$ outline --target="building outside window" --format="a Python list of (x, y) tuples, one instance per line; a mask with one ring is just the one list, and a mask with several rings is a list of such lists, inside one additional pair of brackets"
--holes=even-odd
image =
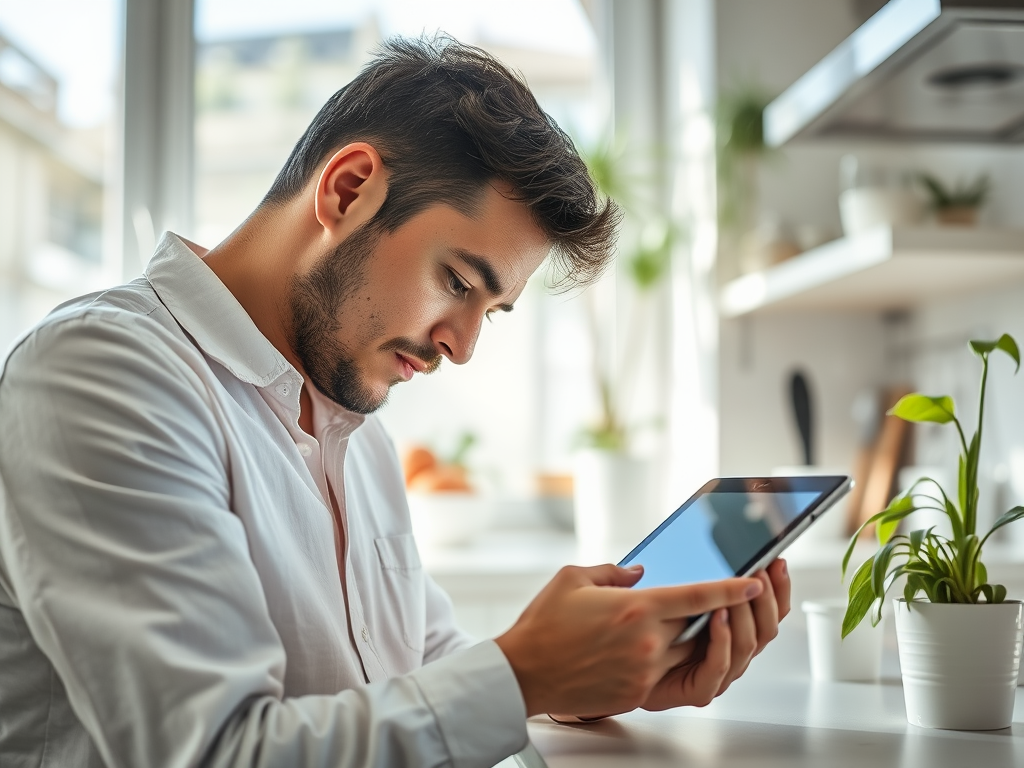
[(122, 3), (117, 0), (44, 0), (36, 3), (0, 3), (0, 345), (6, 347), (17, 335), (61, 301), (110, 283), (117, 268), (108, 242), (115, 143), (115, 121), (122, 45), (121, 41)]

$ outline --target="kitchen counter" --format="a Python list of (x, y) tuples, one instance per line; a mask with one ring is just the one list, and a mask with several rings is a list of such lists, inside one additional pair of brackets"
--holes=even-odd
[(896, 647), (886, 642), (882, 680), (876, 684), (813, 682), (808, 675), (806, 633), (796, 622), (784, 623), (779, 636), (728, 691), (704, 709), (687, 708), (661, 713), (636, 712), (586, 726), (559, 726), (542, 717), (529, 722), (529, 737), (544, 761), (519, 761), (521, 766), (559, 768), (706, 766), (786, 766), (903, 766), (907, 768), (979, 767), (996, 768), (1024, 765), (1024, 690), (1018, 688), (1014, 724), (1010, 729), (990, 732), (963, 732), (923, 729), (906, 722)]

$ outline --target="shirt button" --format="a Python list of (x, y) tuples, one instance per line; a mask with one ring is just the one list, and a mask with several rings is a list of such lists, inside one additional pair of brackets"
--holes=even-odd
[(363, 640), (368, 643), (369, 641), (369, 635), (368, 630), (365, 626), (362, 628), (361, 635)]
[(286, 383), (282, 383), (276, 386), (276, 392), (282, 397), (286, 397), (290, 394), (291, 390), (290, 386)]
[(312, 454), (313, 450), (311, 446), (306, 443), (298, 443), (297, 448), (301, 456), (308, 457)]

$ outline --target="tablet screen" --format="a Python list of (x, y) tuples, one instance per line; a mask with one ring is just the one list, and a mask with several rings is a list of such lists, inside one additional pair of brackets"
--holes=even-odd
[[(833, 489), (811, 488), (780, 487), (781, 481), (773, 481), (770, 490), (753, 491), (725, 489), (720, 486), (706, 493), (704, 489), (684, 504), (619, 564), (624, 565), (641, 563), (645, 573), (635, 588), (676, 585), (732, 577), (748, 568), (800, 519)], [(726, 480), (725, 487), (733, 484)]]

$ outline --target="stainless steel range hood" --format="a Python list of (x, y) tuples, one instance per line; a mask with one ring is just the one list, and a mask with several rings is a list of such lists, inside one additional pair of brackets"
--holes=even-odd
[(1024, 0), (891, 0), (833, 51), (772, 102), (764, 112), (764, 138), (769, 145), (776, 146), (804, 139), (834, 137), (868, 139), (998, 143), (1024, 142)]

